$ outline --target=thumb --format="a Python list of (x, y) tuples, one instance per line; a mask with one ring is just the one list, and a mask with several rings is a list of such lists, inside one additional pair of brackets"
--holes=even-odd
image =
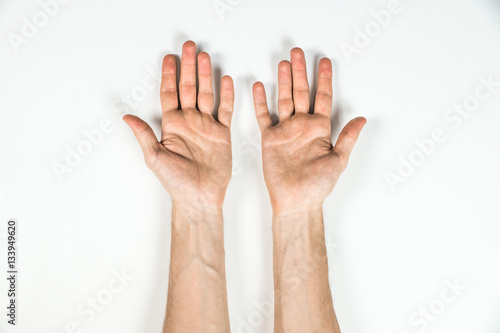
[(145, 160), (147, 165), (150, 166), (152, 165), (155, 159), (157, 151), (157, 147), (158, 141), (153, 131), (149, 125), (144, 121), (138, 117), (128, 114), (123, 117), (123, 119), (131, 129), (136, 138), (139, 143), (144, 155)]
[(338, 138), (334, 148), (334, 151), (344, 163), (344, 165), (348, 165), (347, 164), (349, 157), (360, 134), (360, 133), (367, 121), (364, 117), (357, 117), (348, 122), (348, 123), (342, 130)]

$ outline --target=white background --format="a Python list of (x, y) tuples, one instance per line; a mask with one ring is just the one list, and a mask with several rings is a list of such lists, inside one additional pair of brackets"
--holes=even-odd
[[(225, 238), (230, 317), (234, 332), (272, 332), (273, 317), (265, 309), (272, 297), (272, 255), (270, 207), (262, 175), (258, 130), (251, 101), (251, 84), (258, 79), (265, 83), (271, 101), (275, 102), (277, 63), (288, 57), (290, 48), (298, 45), (305, 50), (311, 79), (320, 56), (330, 56), (335, 62), (336, 81), (335, 134), (352, 117), (362, 115), (368, 119), (349, 166), (324, 206), (332, 292), (341, 328), (347, 333), (459, 332), (500, 333), (500, 215), (497, 208), (500, 197), (499, 148), (500, 86), (459, 124), (444, 120), (447, 110), (474, 94), (482, 76), (500, 82), (500, 0), (401, 0), (401, 8), (377, 34), (348, 61), (340, 45), (353, 44), (357, 29), (374, 28), (372, 14), (388, 8), (388, 0), (315, 1), (187, 1), (73, 0), (60, 6), (45, 23), (42, 6), (36, 1), (0, 1), (0, 165), (1, 271), (6, 272), (6, 220), (15, 216), (19, 221), (19, 274), (18, 325), (14, 328), (6, 324), (7, 280), (0, 281), (0, 332), (61, 333), (74, 321), (81, 332), (160, 332), (164, 315), (168, 280), (171, 199), (145, 165), (138, 145), (121, 118), (127, 108), (116, 109), (121, 99), (135, 93), (127, 112), (141, 116), (158, 130), (160, 110), (157, 84), (151, 89), (151, 78), (158, 78), (161, 59), (167, 53), (180, 54), (182, 43), (189, 38), (210, 54), (220, 75), (233, 75), (236, 87), (236, 104), (232, 132), (235, 169), (225, 204)], [(69, 147), (74, 149), (86, 139), (82, 132), (97, 128), (104, 118), (113, 123), (113, 131), (59, 181), (53, 169), (54, 162), (65, 163)], [(437, 127), (443, 130), (447, 140), (437, 144), (415, 169), (392, 188), (386, 179), (388, 171), (397, 175), (401, 158), (423, 158), (415, 141), (430, 138)], [(124, 271), (134, 278), (90, 319), (77, 311), (91, 298), (105, 297), (114, 272)], [(15, 48), (12, 43), (13, 33), (21, 37), (24, 24), (38, 16), (39, 30)], [(447, 281), (464, 287), (451, 302)], [(432, 320), (423, 320), (418, 311), (431, 307)], [(216, 4), (230, 6), (224, 13), (217, 12)]]

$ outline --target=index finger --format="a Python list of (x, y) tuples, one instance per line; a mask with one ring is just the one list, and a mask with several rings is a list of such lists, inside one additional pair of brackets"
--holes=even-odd
[(324, 58), (319, 61), (318, 78), (318, 88), (316, 93), (315, 102), (315, 108), (314, 113), (322, 114), (329, 117), (331, 112), (333, 98), (332, 75), (332, 64), (329, 58)]

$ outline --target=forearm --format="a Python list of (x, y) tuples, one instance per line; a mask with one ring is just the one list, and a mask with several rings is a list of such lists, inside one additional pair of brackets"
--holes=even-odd
[(334, 311), (329, 284), (327, 256), (325, 241), (322, 208), (320, 206), (313, 209), (297, 212), (281, 212), (273, 214), (274, 274), (275, 298), (275, 332), (340, 332)]
[(230, 332), (227, 299), (225, 269), (225, 259), (223, 239), (223, 220), (222, 209), (200, 209), (190, 206), (179, 205), (174, 202), (172, 216), (171, 256), (167, 308), (164, 328), (164, 332), (172, 333), (199, 332)]

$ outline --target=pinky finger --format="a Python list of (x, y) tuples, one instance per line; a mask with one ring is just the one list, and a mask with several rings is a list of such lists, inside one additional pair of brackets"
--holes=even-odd
[(224, 76), (221, 81), (221, 99), (218, 114), (218, 118), (220, 123), (226, 127), (230, 128), (234, 106), (234, 86), (232, 78), (229, 76)]

